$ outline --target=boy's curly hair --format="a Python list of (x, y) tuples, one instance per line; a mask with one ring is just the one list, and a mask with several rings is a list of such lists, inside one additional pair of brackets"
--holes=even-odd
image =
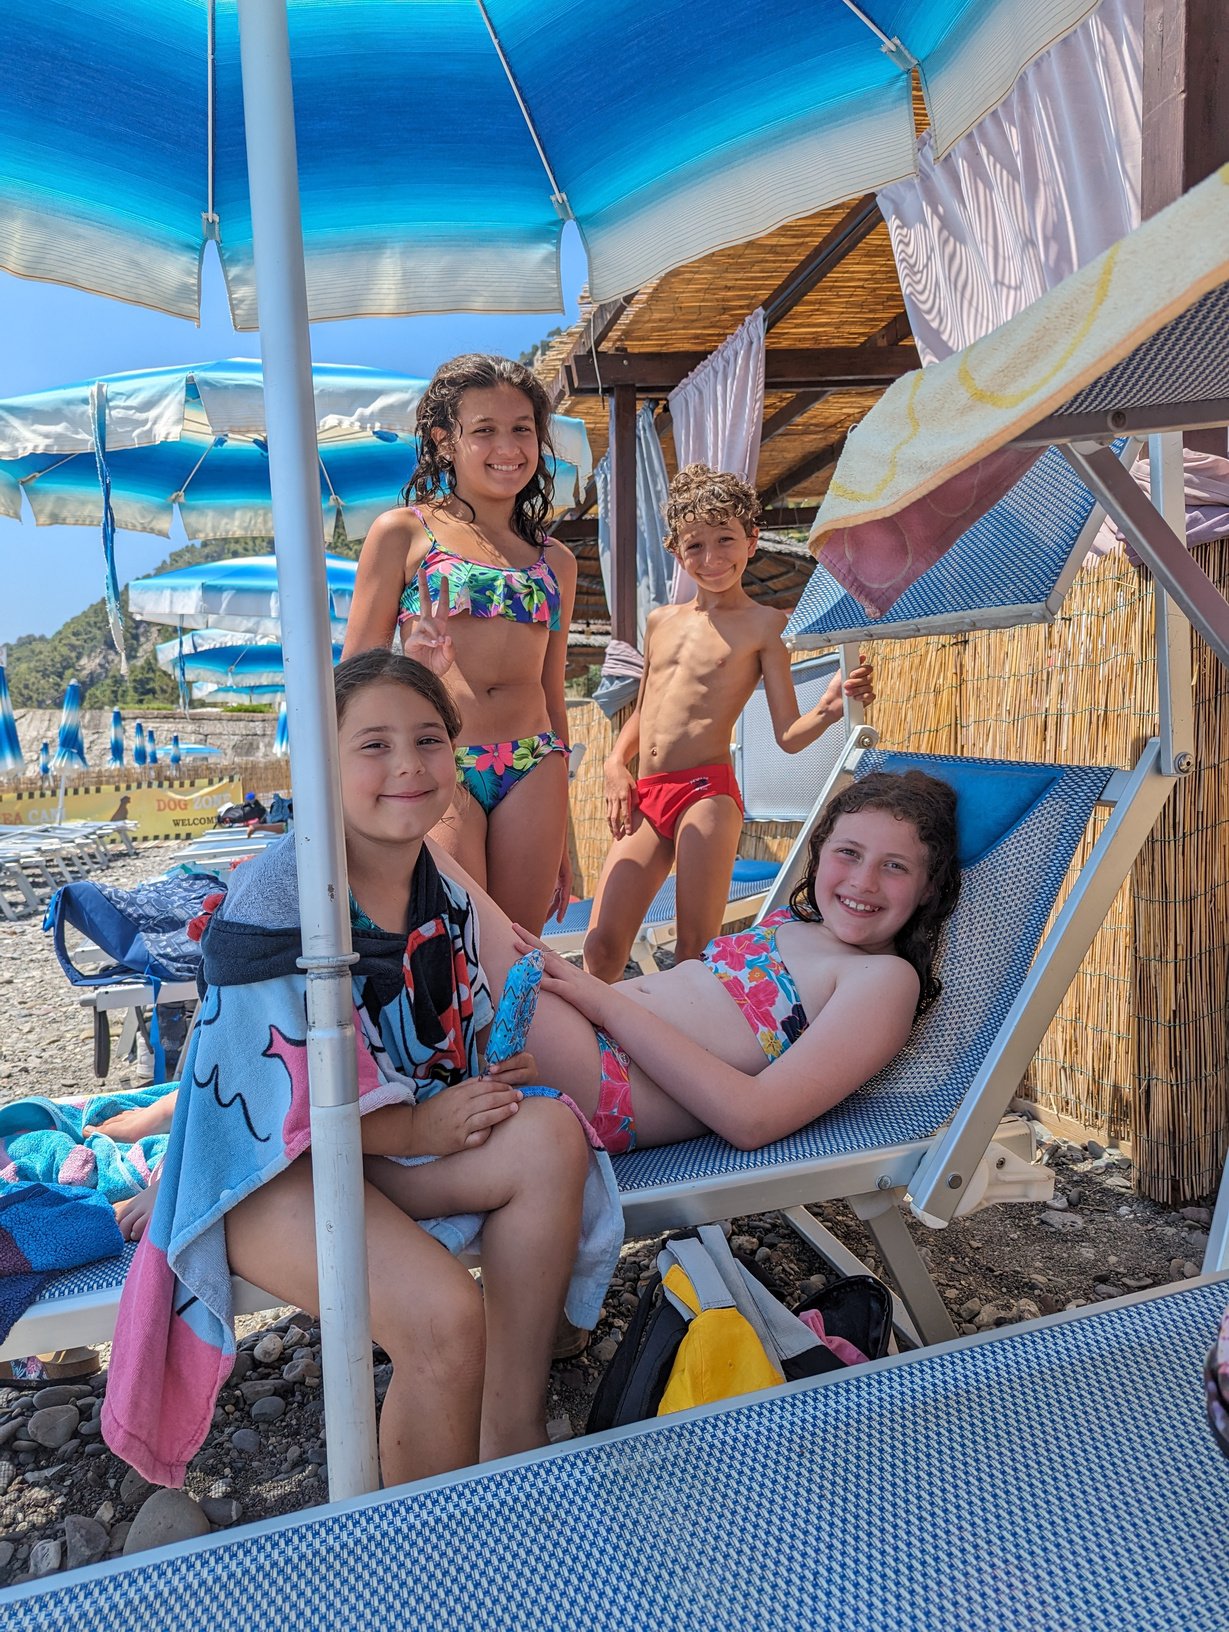
[(668, 528), (664, 546), (677, 555), (680, 527), (689, 522), (715, 524), (733, 519), (741, 523), (748, 535), (758, 527), (761, 508), (758, 496), (750, 485), (732, 472), (718, 472), (700, 462), (682, 468), (669, 485), (665, 514)]
[[(431, 433), (436, 427), (452, 435), (458, 428), (458, 411), (462, 397), (467, 390), (509, 386), (526, 396), (532, 410), (540, 449), (536, 470), (514, 501), (511, 529), (527, 542), (539, 548), (544, 542), (553, 504), (553, 477), (546, 456), (553, 453), (551, 438), (552, 405), (545, 388), (529, 368), (518, 362), (492, 354), (462, 354), (441, 365), (432, 377), (417, 410), (416, 429), (419, 442), (418, 462), (401, 497), (403, 505), (447, 499), (456, 490), (451, 460), (436, 443)], [(457, 499), (473, 510), (458, 493)]]

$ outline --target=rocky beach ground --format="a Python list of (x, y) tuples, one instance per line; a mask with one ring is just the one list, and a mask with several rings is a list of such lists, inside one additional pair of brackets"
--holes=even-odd
[[(219, 1400), (212, 1432), (190, 1469), (185, 1493), (156, 1491), (110, 1452), (101, 1438), (99, 1412), (106, 1385), (107, 1349), (97, 1376), (35, 1389), (0, 1386), (0, 1585), (324, 1502), (327, 1498), (327, 1450), (322, 1412), (318, 1328), (309, 1314), (288, 1310), (244, 1321), (236, 1367)], [(1071, 1143), (1043, 1131), (1043, 1154), (1057, 1177), (1053, 1203), (991, 1208), (936, 1233), (914, 1226), (925, 1258), (959, 1331), (1000, 1326), (1197, 1274), (1211, 1217), (1204, 1206), (1172, 1212), (1133, 1194), (1130, 1163), (1117, 1151)], [(37, 922), (0, 925), (0, 1103), (30, 1094), (67, 1095), (97, 1092), (90, 1025)], [(658, 1241), (631, 1241), (626, 1246), (601, 1319), (585, 1352), (552, 1368), (549, 1413), (552, 1438), (581, 1434), (596, 1382), (615, 1351), (657, 1254)], [(825, 1282), (819, 1258), (774, 1214), (731, 1220), (731, 1233), (784, 1301), (795, 1304)], [(815, 1209), (847, 1246), (875, 1267), (871, 1240), (844, 1206)], [(148, 846), (135, 858), (117, 861), (104, 876), (122, 887), (156, 873), (170, 847)], [(123, 1087), (133, 1067), (114, 1059), (107, 1086)], [(391, 1369), (377, 1351), (377, 1392), (382, 1395)]]

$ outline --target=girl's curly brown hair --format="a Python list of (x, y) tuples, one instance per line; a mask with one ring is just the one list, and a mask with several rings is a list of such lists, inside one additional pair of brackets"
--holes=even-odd
[(540, 549), (546, 538), (546, 527), (553, 505), (553, 478), (545, 457), (554, 452), (551, 440), (551, 401), (543, 385), (526, 365), (497, 355), (474, 353), (456, 357), (438, 367), (417, 409), (416, 424), (419, 448), (418, 462), (401, 497), (402, 504), (438, 501), (453, 497), (474, 511), (456, 491), (452, 463), (431, 434), (434, 429), (443, 429), (450, 438), (460, 430), (458, 412), (463, 394), (470, 390), (509, 386), (526, 396), (532, 409), (539, 448), (538, 464), (531, 478), (515, 497), (511, 524), (515, 532), (528, 543)]
[(682, 468), (670, 483), (665, 511), (668, 531), (664, 542), (667, 550), (677, 554), (680, 527), (689, 522), (716, 524), (733, 519), (739, 521), (748, 535), (758, 526), (761, 509), (759, 498), (753, 487), (732, 472), (719, 472), (704, 464), (694, 463)]
[(814, 886), (820, 853), (840, 816), (867, 810), (882, 810), (913, 825), (927, 853), (929, 893), (894, 939), (897, 953), (913, 966), (919, 977), (920, 987), (915, 1019), (932, 1007), (943, 989), (934, 971), (944, 927), (957, 903), (960, 887), (955, 792), (949, 785), (916, 769), (902, 773), (874, 772), (846, 786), (825, 808), (810, 839), (806, 874), (790, 896), (790, 907), (795, 917), (810, 922), (823, 922), (815, 897)]

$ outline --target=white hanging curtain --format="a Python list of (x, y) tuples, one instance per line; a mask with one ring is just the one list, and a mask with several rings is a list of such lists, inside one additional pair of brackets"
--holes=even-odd
[(908, 315), (923, 363), (938, 360), (984, 336), (1137, 226), (1140, 219), (1143, 0), (1105, 0), (1087, 20), (1040, 57), (1022, 74), (1009, 96), (936, 163), (929, 133), (919, 141), (918, 174), (881, 190), (877, 199), (888, 225)]
[[(643, 668), (644, 631), (649, 613), (669, 600), (672, 580), (672, 558), (665, 549), (665, 512), (668, 478), (652, 405), (646, 405), (638, 414), (636, 424), (637, 594), (637, 647), (612, 639), (603, 664), (603, 680), (595, 698), (610, 714), (635, 698)], [(611, 461), (609, 451), (596, 465), (594, 475), (597, 496), (599, 561), (608, 605), (614, 606), (611, 567)]]
[[(753, 484), (757, 470), (764, 410), (764, 368), (765, 324), (763, 310), (758, 308), (668, 396), (679, 468), (699, 461), (718, 471), (730, 471)], [(677, 602), (693, 598), (695, 585), (674, 562), (671, 600)]]

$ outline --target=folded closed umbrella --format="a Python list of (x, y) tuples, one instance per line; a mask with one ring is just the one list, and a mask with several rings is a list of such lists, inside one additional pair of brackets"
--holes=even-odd
[(21, 749), (4, 665), (0, 663), (0, 773), (24, 771), (25, 759)]
[(50, 747), (49, 742), (43, 741), (40, 746), (38, 761), (38, 775), (45, 780), (50, 777)]
[(51, 762), (52, 767), (64, 770), (71, 768), (88, 768), (82, 736), (80, 715), (81, 705), (81, 688), (75, 680), (68, 685), (63, 705), (57, 747)]
[(170, 762), (172, 766), (178, 766), (181, 762), (182, 757), (181, 753), (180, 740), (177, 734), (172, 734), (170, 752)]
[(140, 721), (134, 724), (133, 765), (139, 769), (145, 768), (148, 762), (148, 754), (144, 726)]
[(287, 710), (284, 699), (279, 706), (277, 725), (273, 750), (274, 755), (278, 757), (288, 757), (290, 751)]
[(110, 766), (122, 766), (124, 762), (124, 750), (123, 723), (121, 709), (115, 708), (112, 714), (110, 742), (109, 762)]

